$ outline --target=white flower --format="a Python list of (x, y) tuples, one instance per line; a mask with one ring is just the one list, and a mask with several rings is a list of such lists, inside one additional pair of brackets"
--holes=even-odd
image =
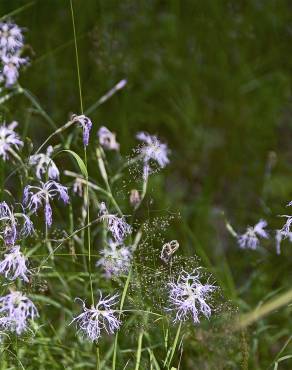
[(100, 266), (104, 269), (106, 278), (111, 278), (114, 276), (119, 276), (128, 272), (131, 265), (132, 257), (132, 252), (131, 248), (125, 246), (115, 242), (109, 239), (108, 246), (103, 249), (100, 253), (103, 256), (97, 261), (96, 266)]
[(168, 284), (170, 289), (169, 296), (172, 308), (167, 310), (175, 310), (176, 312), (175, 322), (180, 321), (185, 321), (190, 315), (195, 323), (199, 323), (201, 314), (209, 319), (212, 312), (210, 305), (206, 302), (210, 299), (210, 294), (216, 290), (216, 286), (208, 284), (202, 284), (199, 279), (200, 276), (198, 268), (191, 275), (183, 271), (183, 273), (178, 279), (176, 283), (172, 282)]
[(12, 53), (19, 49), (23, 48), (23, 36), (21, 28), (16, 25), (16, 24), (9, 22), (0, 22), (0, 49), (1, 51), (0, 56), (4, 55), (2, 54)]
[(19, 147), (23, 146), (23, 142), (21, 141), (19, 135), (14, 131), (15, 127), (19, 124), (15, 121), (14, 121), (7, 126), (5, 124), (1, 126), (0, 127), (0, 158), (1, 156), (5, 162), (10, 156), (12, 152), (13, 154), (13, 150), (17, 150), (20, 148)]
[(99, 130), (98, 132), (99, 142), (102, 147), (107, 150), (114, 150), (118, 151), (120, 147), (119, 143), (116, 140), (116, 134), (107, 129), (106, 127), (102, 126)]
[(289, 239), (290, 242), (292, 242), (292, 232), (288, 231), (284, 231), (283, 229), (279, 230), (276, 230), (275, 241), (276, 239), (276, 251), (279, 256), (281, 253), (281, 243), (283, 239)]
[(55, 163), (51, 158), (51, 153), (52, 155), (53, 150), (52, 146), (48, 146), (46, 154), (42, 153), (37, 154), (30, 156), (29, 160), (29, 164), (36, 167), (36, 174), (37, 178), (41, 179), (43, 175), (44, 175), (48, 174), (48, 178), (50, 179), (57, 180), (59, 179), (59, 171)]
[(34, 228), (32, 222), (28, 216), (22, 212), (14, 212), (13, 208), (8, 206), (8, 204), (4, 201), (0, 203), (0, 222), (1, 228), (0, 235), (4, 235), (3, 236), (4, 241), (7, 246), (11, 246), (15, 244), (16, 239), (20, 237), (26, 237), (34, 232)]
[(245, 233), (241, 235), (238, 236), (238, 243), (240, 247), (240, 248), (245, 249), (247, 249), (246, 248), (255, 250), (259, 245), (259, 238), (269, 238), (269, 237), (268, 233), (263, 229), (267, 226), (267, 222), (265, 220), (261, 220), (253, 227), (248, 227)]
[(102, 297), (102, 293), (100, 291), (100, 296), (98, 301), (96, 305), (89, 308), (86, 307), (85, 302), (81, 300), (83, 304), (83, 312), (72, 320), (71, 324), (75, 321), (79, 332), (87, 336), (91, 341), (97, 341), (100, 337), (103, 330), (108, 334), (112, 334), (120, 328), (121, 322), (116, 316), (117, 312), (110, 307), (117, 304), (118, 295)]
[(0, 273), (10, 280), (14, 280), (19, 277), (26, 282), (30, 281), (29, 280), (27, 276), (29, 272), (26, 265), (27, 258), (20, 252), (20, 246), (15, 246), (9, 251), (10, 252), (5, 254), (5, 256), (4, 260), (0, 261)]
[(149, 174), (155, 172), (155, 168), (153, 166), (153, 161), (160, 168), (164, 168), (169, 162), (168, 154), (169, 156), (169, 150), (166, 144), (160, 142), (160, 140), (155, 136), (149, 134), (145, 132), (139, 132), (136, 136), (136, 138), (144, 143), (142, 145), (135, 149), (135, 152), (142, 156), (143, 164), (143, 178), (146, 179), (148, 178)]
[(2, 73), (2, 79), (6, 81), (5, 82), (6, 87), (10, 87), (14, 85), (17, 81), (19, 76), (19, 68), (24, 65), (28, 64), (28, 60), (27, 58), (23, 58), (17, 55), (10, 55), (8, 56), (3, 56), (2, 59), (3, 68)]
[(27, 322), (29, 319), (34, 320), (34, 318), (38, 316), (38, 312), (33, 302), (19, 291), (14, 291), (4, 297), (0, 297), (0, 328), (13, 332), (14, 332), (18, 335), (22, 334), (23, 332), (27, 330)]
[(104, 202), (101, 202), (100, 207), (100, 211), (101, 219), (107, 222), (108, 229), (112, 234), (113, 237), (115, 241), (119, 244), (123, 243), (123, 242), (127, 235), (131, 233), (132, 229), (130, 225), (125, 221), (124, 217), (119, 217), (115, 215), (111, 214), (109, 214), (106, 206)]

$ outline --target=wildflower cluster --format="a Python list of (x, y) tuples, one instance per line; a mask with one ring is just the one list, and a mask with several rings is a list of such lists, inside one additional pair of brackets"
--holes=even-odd
[[(283, 225), (281, 229), (278, 229), (270, 233), (266, 230), (267, 225), (267, 221), (262, 219), (256, 224), (252, 227), (247, 227), (246, 232), (242, 234), (237, 234), (228, 223), (228, 228), (231, 233), (237, 238), (238, 244), (241, 249), (246, 249), (257, 250), (260, 245), (260, 239), (269, 239), (271, 235), (274, 235), (276, 250), (277, 255), (281, 254), (281, 244), (283, 240), (287, 240), (292, 243), (292, 233), (290, 230), (292, 223), (292, 215), (281, 215), (282, 218), (286, 218), (286, 221)], [(292, 206), (292, 202), (288, 202), (287, 206)]]
[[(45, 238), (40, 242), (48, 246), (49, 253), (45, 261), (55, 257), (54, 252), (68, 240), (81, 244), (84, 261), (84, 275), (88, 276), (91, 294), (91, 305), (82, 300), (83, 311), (70, 322), (76, 324), (78, 332), (92, 341), (98, 341), (103, 333), (112, 334), (119, 330), (122, 324), (121, 292), (113, 294), (104, 295), (100, 289), (96, 289), (95, 284), (102, 285), (101, 279), (93, 277), (101, 271), (105, 279), (123, 283), (123, 277), (130, 276), (144, 227), (137, 228), (137, 223), (133, 222), (134, 215), (146, 195), (147, 184), (151, 175), (169, 164), (169, 156), (170, 152), (166, 143), (162, 143), (158, 137), (145, 132), (139, 132), (136, 136), (140, 143), (134, 151), (135, 155), (130, 162), (123, 165), (122, 170), (111, 179), (106, 156), (107, 151), (120, 151), (120, 145), (114, 133), (104, 126), (99, 127), (95, 141), (96, 150), (91, 152), (93, 122), (85, 115), (73, 114), (68, 122), (58, 129), (34, 152), (30, 152), (27, 158), (21, 158), (20, 151), (25, 143), (15, 131), (17, 123), (3, 124), (0, 128), (0, 156), (2, 161), (13, 163), (15, 159), (22, 165), (16, 170), (21, 171), (22, 199), (9, 204), (3, 199), (0, 204), (0, 234), (2, 242), (0, 273), (6, 281), (9, 292), (0, 298), (0, 331), (20, 335), (29, 329), (30, 322), (39, 316), (39, 311), (29, 296), (36, 273), (42, 270), (43, 261), (34, 267), (26, 248), (36, 236), (44, 232)], [(202, 316), (209, 319), (212, 313), (211, 296), (217, 287), (208, 283), (202, 284), (199, 269), (187, 274), (182, 268), (175, 283), (171, 273), (164, 287), (168, 305), (162, 313), (175, 312), (175, 321), (183, 321), (190, 317), (196, 325)], [(22, 29), (10, 22), (0, 23), (0, 56), (3, 66), (1, 77), (7, 88), (17, 83), (19, 67), (27, 63), (27, 59), (20, 57), (24, 44)], [(129, 167), (133, 163), (142, 164), (143, 172), (138, 180), (143, 190), (131, 189), (129, 201), (133, 211), (133, 215), (125, 215), (114, 196), (113, 184), (115, 178), (119, 178), (123, 169)], [(49, 237), (55, 225), (61, 227), (55, 221), (58, 215), (54, 207), (59, 204), (67, 206), (76, 194), (83, 198), (80, 218), (76, 217), (77, 209), (71, 214), (70, 229), (61, 231), (67, 236), (58, 241), (58, 246), (51, 247), (55, 240)], [(60, 146), (54, 147), (50, 145), (42, 152), (45, 146), (55, 134), (69, 129), (76, 126), (83, 134), (84, 161), (71, 149), (57, 151)], [(251, 228), (240, 239), (241, 247), (256, 248), (258, 236), (267, 237), (264, 230), (265, 224), (262, 220), (255, 228)], [(173, 240), (163, 244), (161, 253), (157, 253), (157, 260), (166, 267), (172, 265), (172, 257), (179, 247), (178, 241)], [(55, 160), (56, 155), (63, 152), (71, 153), (83, 174), (74, 173), (62, 168)], [(105, 186), (91, 181), (88, 172), (94, 168), (87, 166), (87, 153), (96, 153), (100, 176)], [(95, 262), (95, 271), (92, 272), (91, 254), (92, 242), (90, 232), (97, 222), (100, 231), (98, 257)], [(99, 100), (104, 102), (116, 92), (125, 86), (127, 81), (123, 80)], [(73, 191), (61, 182), (63, 175), (74, 176)], [(72, 230), (75, 222), (80, 222), (82, 227)], [(95, 302), (94, 290), (99, 291), (99, 296)], [(92, 221), (94, 207), (96, 215)], [(83, 234), (83, 240), (79, 237), (78, 233)], [(8, 192), (13, 198), (13, 190)], [(85, 241), (88, 249), (85, 254)], [(88, 238), (84, 237), (86, 229)], [(66, 216), (63, 223), (66, 227)]]
[(22, 29), (15, 24), (9, 21), (7, 22), (0, 22), (0, 59), (1, 63), (0, 82), (4, 83), (6, 87), (10, 87), (14, 85), (17, 81), (19, 76), (19, 69), (23, 66), (28, 64), (28, 59), (21, 56), (23, 50), (24, 44), (24, 39)]

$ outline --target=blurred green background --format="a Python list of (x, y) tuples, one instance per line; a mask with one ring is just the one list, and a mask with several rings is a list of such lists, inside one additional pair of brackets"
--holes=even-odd
[[(291, 88), (292, 60), (290, 54), (292, 39), (292, 2), (283, 0), (218, 1), (214, 0), (148, 1), (76, 0), (74, 2), (83, 94), (85, 109), (93, 104), (120, 79), (127, 78), (127, 87), (90, 115), (95, 126), (93, 135), (102, 124), (116, 132), (123, 156), (135, 145), (135, 133), (140, 129), (156, 134), (168, 143), (171, 150), (171, 165), (151, 182), (150, 189), (155, 208), (180, 212), (181, 216), (169, 232), (169, 236), (180, 241), (183, 255), (200, 255), (204, 264), (212, 270), (223, 288), (226, 297), (234, 300), (243, 311), (249, 311), (261, 301), (291, 287), (291, 244), (284, 245), (281, 256), (276, 255), (273, 237), (258, 251), (241, 251), (225, 226), (225, 217), (237, 231), (242, 232), (263, 217), (268, 221), (270, 229), (281, 228), (283, 220), (276, 216), (290, 212), (284, 207), (292, 198), (292, 185), (290, 178), (292, 159), (291, 141), (292, 137), (292, 103)], [(79, 98), (70, 5), (68, 0), (44, 0), (34, 1), (0, 0), (1, 15), (26, 7), (12, 17), (21, 26), (26, 28), (27, 54), (31, 56), (31, 66), (21, 74), (20, 83), (31, 91), (59, 127), (66, 121), (70, 114), (79, 111)], [(248, 338), (252, 368), (267, 368), (291, 334), (291, 307), (272, 314), (258, 323), (251, 329)], [(47, 121), (32, 111), (28, 118), (27, 135), (35, 142), (41, 142), (52, 130)], [(16, 96), (1, 111), (7, 121), (17, 119), (22, 125), (23, 110), (27, 110), (30, 104), (24, 96)]]

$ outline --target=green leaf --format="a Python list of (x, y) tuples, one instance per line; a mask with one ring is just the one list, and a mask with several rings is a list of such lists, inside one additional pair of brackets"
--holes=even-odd
[(88, 178), (88, 172), (85, 164), (81, 157), (75, 152), (71, 150), (67, 149), (64, 149), (57, 153), (54, 157), (55, 157), (59, 154), (63, 152), (68, 152), (76, 161), (79, 167), (82, 174), (85, 178)]

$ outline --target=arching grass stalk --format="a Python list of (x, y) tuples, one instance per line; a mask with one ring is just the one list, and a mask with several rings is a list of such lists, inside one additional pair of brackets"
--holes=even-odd
[(14, 96), (23, 92), (18, 89), (15, 90), (5, 95), (0, 98), (0, 105), (1, 105), (7, 101)]
[(99, 98), (97, 102), (95, 103), (85, 111), (86, 116), (87, 115), (92, 113), (96, 108), (104, 103), (109, 99), (118, 91), (124, 88), (127, 83), (127, 81), (123, 79), (123, 80), (120, 81), (112, 88), (105, 94), (100, 98)]
[(70, 120), (65, 124), (55, 131), (50, 135), (48, 137), (40, 146), (35, 153), (33, 153), (34, 155), (38, 154), (49, 141), (55, 136), (61, 133), (71, 126), (74, 122)]
[(4, 15), (0, 18), (0, 22), (1, 21), (8, 19), (13, 16), (20, 13), (26, 9), (34, 5), (37, 1), (32, 1), (28, 3), (8, 13)]

